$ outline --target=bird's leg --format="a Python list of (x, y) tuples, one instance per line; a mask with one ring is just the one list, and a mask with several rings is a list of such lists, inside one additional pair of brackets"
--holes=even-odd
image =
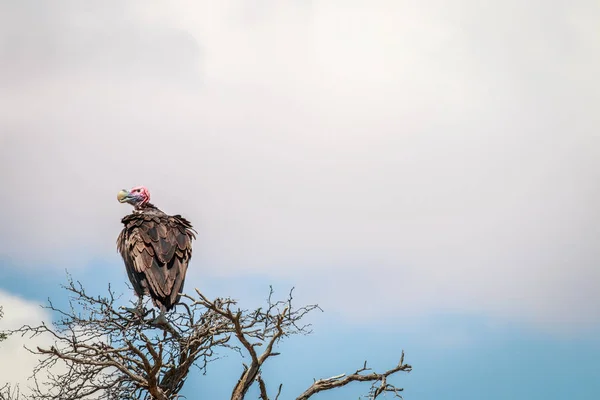
[(143, 296), (138, 296), (138, 300), (136, 306), (136, 310), (141, 311), (139, 312), (143, 311)]
[(165, 315), (166, 311), (165, 307), (161, 305), (160, 310), (159, 316), (149, 323), (149, 325), (159, 328), (163, 330), (165, 335), (169, 332), (173, 337), (180, 338), (181, 336), (174, 328), (167, 319)]

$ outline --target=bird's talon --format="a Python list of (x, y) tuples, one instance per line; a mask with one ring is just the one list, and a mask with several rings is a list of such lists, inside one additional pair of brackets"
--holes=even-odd
[(153, 325), (168, 325), (168, 321), (164, 315), (162, 314), (161, 314), (150, 323)]

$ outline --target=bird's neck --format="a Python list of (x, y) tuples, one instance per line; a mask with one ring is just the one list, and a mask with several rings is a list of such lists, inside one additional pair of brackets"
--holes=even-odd
[(141, 213), (152, 210), (158, 210), (158, 208), (151, 203), (147, 202), (149, 203), (147, 203), (137, 206), (134, 207), (134, 212), (139, 213)]
[(147, 202), (144, 206), (135, 208), (134, 207), (133, 214), (146, 214), (154, 216), (162, 216), (166, 214), (161, 210), (152, 204)]

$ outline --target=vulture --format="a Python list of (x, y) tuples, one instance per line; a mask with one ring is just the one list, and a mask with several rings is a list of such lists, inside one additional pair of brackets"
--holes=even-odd
[(144, 186), (137, 186), (128, 191), (124, 189), (118, 193), (117, 198), (120, 203), (127, 203), (133, 206), (133, 212), (122, 219), (124, 227), (117, 239), (117, 248), (123, 259), (129, 279), (138, 298), (136, 311), (140, 312), (144, 295), (149, 295), (156, 307), (160, 309), (160, 314), (158, 318), (161, 322), (165, 322), (165, 313), (173, 309), (180, 299), (184, 284), (187, 268), (192, 255), (192, 239), (195, 239), (194, 230), (190, 222), (180, 215), (169, 216), (151, 203), (149, 191)]

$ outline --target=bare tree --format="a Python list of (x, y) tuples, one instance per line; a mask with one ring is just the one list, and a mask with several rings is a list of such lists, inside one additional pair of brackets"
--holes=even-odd
[[(10, 383), (6, 383), (0, 387), (0, 400), (15, 400), (19, 398), (20, 394), (18, 386), (14, 386), (9, 384)], [(4, 341), (8, 336), (6, 332), (0, 332), (0, 342)], [(4, 315), (2, 306), (0, 306), (0, 321)]]
[(3, 385), (5, 386), (0, 387), (0, 400), (18, 400), (22, 398), (20, 394), (19, 388), (17, 385), (13, 386), (8, 383), (7, 383)]
[[(107, 296), (90, 296), (81, 284), (70, 279), (65, 287), (69, 295), (69, 306), (65, 311), (49, 301), (47, 308), (60, 317), (53, 325), (25, 326), (9, 333), (32, 337), (47, 335), (53, 338), (55, 344), (49, 348), (28, 349), (41, 358), (32, 375), (32, 394), (27, 397), (33, 400), (61, 399), (66, 400), (91, 399), (149, 399), (164, 400), (177, 399), (193, 366), (205, 373), (210, 362), (218, 358), (222, 351), (233, 350), (250, 359), (233, 388), (231, 400), (244, 400), (251, 386), (257, 383), (262, 400), (278, 400), (282, 392), (281, 384), (271, 393), (261, 374), (261, 369), (267, 360), (280, 354), (274, 350), (280, 341), (293, 335), (311, 333), (310, 325), (302, 324), (302, 319), (312, 311), (321, 309), (316, 304), (296, 308), (292, 305), (293, 288), (285, 300), (274, 300), (272, 288), (265, 306), (254, 310), (243, 310), (230, 298), (209, 299), (196, 289), (194, 295), (183, 295), (184, 300), (167, 317), (168, 323), (159, 325), (153, 323), (155, 311), (151, 308), (140, 315), (117, 305), (118, 298), (110, 288)], [(296, 400), (306, 400), (317, 393), (344, 386), (351, 382), (372, 382), (369, 399), (375, 399), (383, 393), (391, 393), (400, 398), (401, 389), (387, 382), (388, 377), (399, 372), (410, 372), (411, 366), (404, 363), (403, 353), (399, 365), (383, 373), (370, 372), (366, 365), (349, 375), (344, 374), (325, 379), (316, 380)], [(54, 366), (64, 367), (56, 372)]]
[[(6, 339), (7, 338), (7, 334), (4, 332), (0, 332), (0, 342)], [(2, 319), (4, 315), (3, 311), (3, 307), (1, 305), (0, 308), (0, 320)]]

